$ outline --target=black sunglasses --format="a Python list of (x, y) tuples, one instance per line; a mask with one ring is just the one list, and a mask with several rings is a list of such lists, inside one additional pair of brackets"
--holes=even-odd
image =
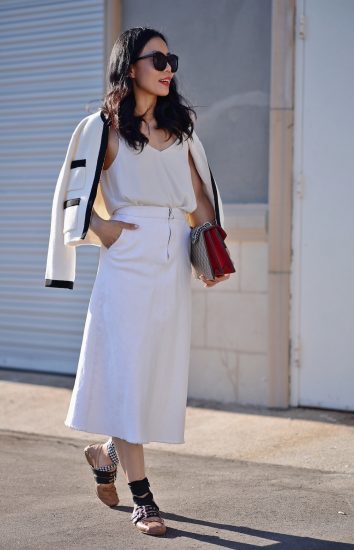
[(141, 59), (152, 57), (153, 61), (154, 68), (159, 71), (164, 71), (169, 62), (172, 72), (176, 72), (178, 68), (178, 56), (174, 54), (168, 54), (166, 55), (159, 51), (157, 51), (152, 53), (148, 54), (135, 58), (134, 62)]

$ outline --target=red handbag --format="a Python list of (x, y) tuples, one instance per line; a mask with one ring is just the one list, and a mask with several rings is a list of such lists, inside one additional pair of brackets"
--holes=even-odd
[(191, 262), (194, 269), (194, 277), (197, 278), (202, 274), (208, 279), (212, 279), (236, 272), (234, 264), (227, 250), (224, 241), (227, 235), (224, 229), (217, 223), (206, 222), (198, 227), (191, 228)]
[(227, 235), (220, 223), (220, 216), (218, 204), (217, 190), (214, 178), (209, 163), (208, 164), (211, 180), (215, 210), (215, 220), (213, 222), (206, 222), (201, 225), (191, 228), (190, 238), (191, 244), (191, 262), (193, 269), (195, 278), (199, 278), (202, 273), (208, 279), (214, 279), (217, 277), (236, 272), (235, 267), (226, 248), (224, 241)]

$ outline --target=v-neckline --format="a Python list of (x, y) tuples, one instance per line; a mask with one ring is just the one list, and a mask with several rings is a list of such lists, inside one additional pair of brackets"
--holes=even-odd
[(176, 139), (172, 144), (165, 148), (161, 150), (158, 149), (150, 145), (149, 141), (146, 145), (152, 149), (158, 152), (158, 153), (162, 153), (168, 150), (175, 145), (178, 140), (178, 138), (176, 138)]
[[(160, 150), (150, 145), (150, 144), (148, 141), (146, 144), (147, 147), (155, 151), (160, 154), (171, 149), (177, 142), (179, 138), (177, 137), (175, 141), (170, 145), (167, 148)], [(124, 146), (128, 148), (130, 150), (132, 149), (127, 143), (125, 139), (120, 136), (119, 137), (119, 142), (124, 144)], [(118, 152), (118, 153), (115, 158), (117, 158), (119, 151)], [(113, 161), (111, 165), (112, 165), (114, 161)]]

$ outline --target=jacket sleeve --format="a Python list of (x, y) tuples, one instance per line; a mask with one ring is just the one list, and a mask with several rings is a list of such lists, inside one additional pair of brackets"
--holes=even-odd
[(214, 207), (215, 215), (216, 219), (219, 219), (220, 226), (224, 227), (224, 215), (223, 204), (219, 189), (216, 183), (211, 170), (204, 147), (194, 128), (192, 137), (189, 141), (189, 148), (193, 158), (197, 171), (198, 171), (202, 181), (207, 195), (211, 203)]
[(74, 157), (79, 135), (83, 126), (86, 122), (86, 116), (76, 127), (71, 137), (67, 150), (66, 155), (57, 180), (52, 203), (50, 231), (48, 246), (45, 276), (45, 287), (52, 287), (73, 289), (75, 277), (76, 263), (76, 247), (64, 245), (63, 223), (64, 225), (64, 210), (63, 205), (67, 189), (71, 166), (71, 161)]

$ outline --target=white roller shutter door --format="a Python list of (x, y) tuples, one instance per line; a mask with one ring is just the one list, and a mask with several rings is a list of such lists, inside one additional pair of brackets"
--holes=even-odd
[(77, 249), (77, 276), (73, 290), (44, 287), (45, 271), (52, 199), (56, 182), (71, 134), (79, 120), (89, 114), (85, 108), (90, 101), (96, 100), (95, 108), (103, 96), (103, 87), (105, 66), (104, 53), (104, 0), (71, 1), (45, 1), (41, 0), (17, 1), (0, 1), (0, 37), (1, 59), (0, 85), (1, 103), (0, 150), (1, 162), (0, 185), (1, 192), (0, 211), (1, 236), (0, 293), (0, 367), (39, 370), (50, 372), (75, 373), (90, 293), (97, 267), (99, 248), (86, 245)]

